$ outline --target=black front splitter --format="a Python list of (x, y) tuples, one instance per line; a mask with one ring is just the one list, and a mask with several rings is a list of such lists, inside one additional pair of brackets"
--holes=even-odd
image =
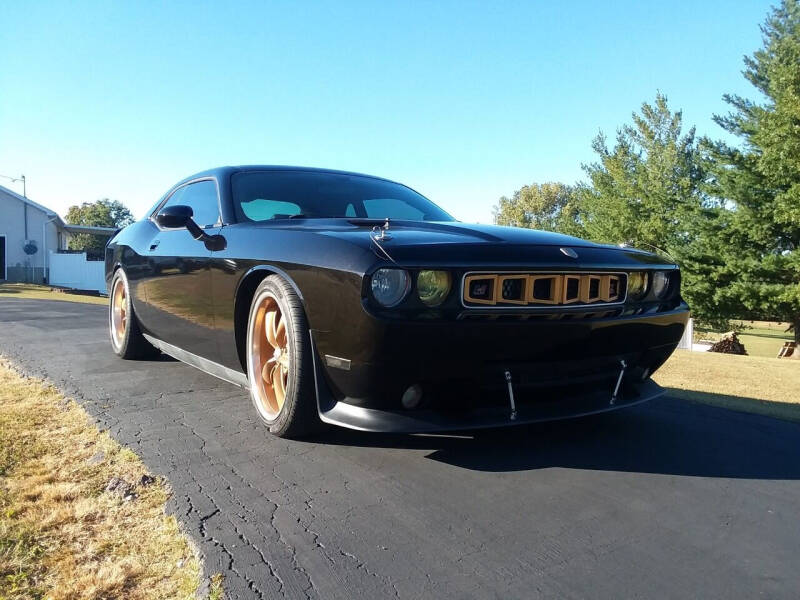
[(566, 396), (555, 401), (517, 405), (515, 419), (511, 419), (511, 407), (494, 406), (474, 409), (467, 412), (439, 411), (429, 409), (411, 410), (383, 410), (360, 407), (343, 401), (336, 402), (330, 409), (320, 412), (320, 417), (324, 422), (352, 429), (364, 431), (402, 433), (422, 433), (502, 427), (579, 417), (611, 411), (648, 401), (665, 394), (665, 390), (649, 378), (644, 382), (634, 385), (626, 385), (624, 391), (612, 402), (612, 391), (605, 386), (593, 392), (576, 397)]

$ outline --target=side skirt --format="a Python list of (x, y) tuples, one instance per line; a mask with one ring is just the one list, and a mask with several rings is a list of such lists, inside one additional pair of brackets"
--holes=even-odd
[(239, 372), (170, 344), (146, 334), (143, 334), (148, 341), (163, 352), (182, 362), (198, 369), (202, 371), (245, 389), (249, 389), (249, 383), (246, 374)]

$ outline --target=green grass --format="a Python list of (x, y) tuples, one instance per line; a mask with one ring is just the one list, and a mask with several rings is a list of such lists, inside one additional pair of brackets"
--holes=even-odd
[(748, 412), (800, 422), (800, 360), (694, 352), (679, 349), (653, 377), (660, 385), (670, 388), (670, 395), (743, 412)]
[[(739, 332), (739, 339), (750, 356), (776, 358), (785, 341), (794, 341), (793, 332), (785, 332), (788, 327), (787, 323), (756, 321), (733, 322), (733, 330)], [(724, 332), (701, 330), (695, 330), (695, 341), (702, 340), (717, 341)]]
[(87, 294), (82, 294), (42, 285), (18, 283), (0, 283), (0, 298), (37, 299), (41, 299), (65, 301), (106, 305), (108, 302), (108, 298), (104, 297)]

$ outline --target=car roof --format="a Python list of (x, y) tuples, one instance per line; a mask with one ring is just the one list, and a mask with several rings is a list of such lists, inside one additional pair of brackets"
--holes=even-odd
[(323, 168), (297, 166), (279, 165), (241, 165), (239, 166), (223, 166), (205, 170), (190, 176), (186, 178), (173, 187), (176, 187), (186, 182), (199, 178), (213, 176), (219, 178), (226, 177), (238, 172), (259, 171), (291, 171), (317, 173), (324, 173), (365, 177), (385, 181), (392, 183), (398, 183), (388, 179), (376, 176), (355, 172)]

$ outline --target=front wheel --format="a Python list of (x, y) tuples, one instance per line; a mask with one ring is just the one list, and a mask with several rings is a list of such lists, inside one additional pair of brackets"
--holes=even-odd
[(322, 425), (318, 415), (314, 382), (313, 364), (308, 329), (303, 308), (298, 295), (288, 283), (276, 274), (264, 279), (255, 292), (249, 314), (247, 336), (247, 367), (251, 397), (257, 412), (271, 433), (280, 437), (299, 438), (318, 431)]

